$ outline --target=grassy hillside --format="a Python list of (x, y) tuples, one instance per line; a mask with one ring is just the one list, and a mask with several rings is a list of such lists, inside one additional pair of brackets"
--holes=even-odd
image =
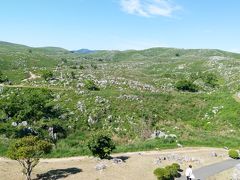
[[(105, 130), (111, 133), (114, 140), (118, 146), (117, 151), (129, 151), (176, 147), (177, 143), (188, 146), (220, 146), (239, 147), (240, 133), (240, 104), (237, 94), (240, 90), (239, 83), (240, 55), (218, 50), (191, 50), (167, 48), (156, 48), (139, 51), (100, 51), (90, 54), (71, 53), (61, 48), (34, 48), (6, 43), (0, 43), (0, 69), (3, 73), (10, 80), (12, 85), (6, 85), (0, 97), (3, 99), (18, 90), (22, 91), (26, 89), (45, 89), (50, 90), (54, 98), (52, 103), (56, 107), (60, 107), (65, 111), (57, 119), (64, 127), (67, 132), (67, 136), (59, 140), (56, 147), (51, 156), (69, 156), (89, 153), (86, 144), (88, 138), (93, 132)], [(2, 113), (1, 118), (0, 132), (4, 141), (0, 153), (4, 155), (7, 144), (6, 138), (11, 141), (12, 136), (7, 136), (6, 131), (16, 119), (7, 119)], [(166, 138), (152, 139), (150, 138), (155, 130), (159, 130), (168, 135), (172, 134), (177, 136), (170, 136)], [(45, 80), (42, 76), (46, 70), (50, 71), (54, 74), (50, 80)], [(23, 80), (29, 77), (30, 72), (40, 77), (24, 81)], [(36, 129), (36, 124), (30, 124), (31, 128)], [(100, 90), (91, 90), (94, 85)]]

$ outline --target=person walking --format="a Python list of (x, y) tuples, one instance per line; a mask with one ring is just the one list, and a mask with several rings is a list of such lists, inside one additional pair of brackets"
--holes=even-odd
[(185, 174), (187, 178), (187, 180), (190, 180), (195, 179), (194, 174), (193, 176), (192, 165), (189, 165), (189, 166), (186, 170)]

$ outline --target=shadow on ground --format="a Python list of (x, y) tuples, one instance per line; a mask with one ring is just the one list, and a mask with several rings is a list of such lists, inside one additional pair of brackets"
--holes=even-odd
[(127, 156), (118, 156), (114, 158), (120, 159), (124, 162), (126, 162), (126, 160), (127, 160), (131, 157)]
[(78, 168), (69, 168), (65, 169), (61, 169), (51, 170), (47, 172), (42, 174), (38, 174), (36, 179), (34, 180), (56, 180), (61, 178), (65, 178), (71, 175), (76, 174), (82, 172), (82, 170)]

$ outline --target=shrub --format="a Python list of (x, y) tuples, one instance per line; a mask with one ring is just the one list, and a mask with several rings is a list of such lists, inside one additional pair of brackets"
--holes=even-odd
[(71, 72), (71, 77), (72, 79), (76, 79), (76, 75), (72, 70)]
[(43, 72), (42, 77), (47, 81), (51, 79), (52, 77), (53, 79), (53, 73), (51, 71), (47, 70)]
[(80, 64), (79, 69), (83, 70), (81, 69), (85, 69), (83, 65), (81, 65)]
[(174, 178), (179, 177), (182, 175), (179, 173), (180, 169), (180, 165), (176, 163), (171, 164), (173, 165), (169, 165), (164, 168), (158, 168), (154, 170), (154, 174), (157, 178), (159, 180), (174, 180)]
[(213, 88), (217, 86), (218, 84), (218, 78), (215, 74), (211, 73), (207, 73), (203, 75), (205, 76), (202, 78), (206, 84), (207, 85)]
[(1, 71), (0, 72), (0, 83), (3, 83), (8, 81), (8, 78), (6, 76), (5, 77)]
[(170, 180), (171, 178), (170, 172), (165, 168), (158, 168), (154, 170), (154, 174), (157, 178), (159, 180)]
[(91, 80), (85, 80), (85, 87), (89, 90), (94, 91), (98, 91), (99, 89), (95, 83)]
[(99, 158), (104, 159), (108, 158), (111, 152), (115, 149), (115, 145), (110, 137), (110, 136), (105, 133), (98, 133), (94, 135), (93, 135), (89, 142), (88, 143), (88, 147), (94, 156), (99, 157)]
[(180, 165), (176, 163), (174, 163), (172, 164), (173, 168), (174, 168), (179, 171), (180, 169)]
[(93, 69), (97, 69), (97, 65), (93, 64), (91, 64), (91, 66)]
[(238, 154), (237, 150), (232, 149), (230, 150), (229, 150), (228, 154), (230, 155), (228, 156), (234, 159), (238, 159), (239, 157), (239, 152)]
[[(11, 123), (14, 122), (18, 125), (13, 127), (9, 122), (4, 123), (1, 121), (0, 129), (0, 133), (4, 134), (8, 137), (20, 138), (27, 135), (36, 135), (41, 136), (45, 138), (49, 138), (50, 133), (49, 131), (49, 127), (54, 127), (54, 132), (52, 133), (57, 133), (58, 138), (63, 131), (64, 130), (55, 131), (60, 128), (55, 128), (55, 124), (59, 124), (63, 127), (67, 127), (66, 123), (62, 123), (59, 119), (65, 111), (61, 109), (61, 107), (56, 108), (51, 102), (53, 101), (54, 97), (52, 94), (52, 91), (45, 89), (37, 89), (31, 88), (27, 89), (19, 89), (14, 91), (12, 90), (6, 90), (6, 93), (12, 92), (7, 96), (1, 98), (0, 105), (0, 114), (2, 113), (4, 116), (1, 118), (7, 118), (11, 119)], [(22, 125), (19, 123), (23, 123), (24, 120), (26, 125)]]
[(182, 91), (197, 92), (199, 90), (198, 86), (192, 83), (194, 82), (186, 80), (185, 80), (181, 80), (177, 82), (176, 87), (177, 89)]
[(178, 177), (178, 169), (175, 168), (175, 167), (171, 165), (172, 166), (166, 166), (165, 168), (169, 173), (171, 177)]
[(167, 136), (167, 137), (163, 139), (163, 142), (167, 144), (170, 144), (175, 142), (176, 140), (176, 138), (174, 137)]

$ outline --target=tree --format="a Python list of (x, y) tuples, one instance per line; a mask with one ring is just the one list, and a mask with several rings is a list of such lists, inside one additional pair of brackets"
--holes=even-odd
[(38, 139), (38, 137), (32, 136), (26, 136), (26, 137), (19, 139), (11, 145), (8, 151), (8, 157), (19, 162), (23, 169), (23, 172), (26, 177), (26, 180), (31, 180), (31, 174), (33, 169), (39, 162), (40, 157), (44, 154), (50, 153), (52, 146), (49, 142), (42, 140)]
[(89, 142), (88, 143), (88, 147), (94, 156), (96, 156), (102, 159), (104, 159), (108, 158), (111, 152), (116, 148), (115, 145), (109, 135), (108, 135), (104, 133), (98, 133), (94, 135), (93, 135)]

